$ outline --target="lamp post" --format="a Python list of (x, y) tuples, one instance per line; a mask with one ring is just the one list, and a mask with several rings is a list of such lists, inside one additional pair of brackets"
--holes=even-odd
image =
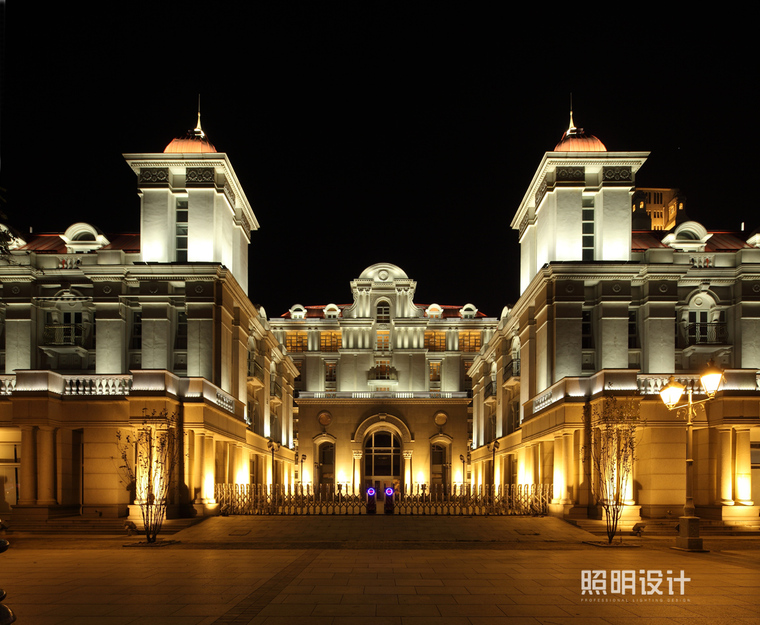
[(463, 486), (466, 481), (465, 464), (466, 460), (464, 455), (460, 453), (460, 460), (462, 463), (462, 484)]
[(300, 460), (300, 467), (299, 476), (301, 484), (302, 486), (303, 484), (303, 466), (304, 462), (306, 459), (306, 455), (302, 453)]
[(495, 478), (495, 461), (496, 451), (499, 449), (500, 445), (498, 440), (494, 440), (491, 445), (488, 446), (491, 448), (493, 454), (492, 459), (492, 484), (495, 488), (496, 485)]
[(267, 442), (267, 446), (271, 451), (271, 481), (272, 487), (274, 487), (275, 481), (275, 452), (279, 450), (280, 444), (272, 439), (270, 437)]
[[(675, 410), (686, 409), (686, 483), (685, 502), (683, 516), (679, 518), (679, 535), (676, 541), (676, 549), (691, 551), (704, 551), (699, 531), (699, 519), (696, 514), (693, 496), (693, 422), (696, 412), (694, 406), (708, 402), (714, 398), (723, 379), (723, 373), (711, 360), (700, 378), (701, 383), (707, 396), (704, 400), (693, 401), (693, 388), (686, 389), (671, 376), (669, 382), (660, 393), (661, 399), (670, 411)], [(687, 393), (687, 403), (678, 404), (685, 389)]]

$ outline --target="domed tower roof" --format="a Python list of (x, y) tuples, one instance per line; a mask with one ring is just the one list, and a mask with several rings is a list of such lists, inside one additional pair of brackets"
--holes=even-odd
[(583, 129), (575, 127), (571, 109), (570, 116), (570, 123), (567, 131), (563, 134), (561, 139), (554, 149), (555, 152), (606, 152), (607, 150), (603, 143), (597, 137), (585, 133)]
[(172, 140), (164, 149), (164, 153), (216, 153), (217, 151), (204, 132), (201, 127), (200, 111), (199, 109), (198, 114), (197, 124), (194, 130), (190, 131), (183, 137), (179, 137)]

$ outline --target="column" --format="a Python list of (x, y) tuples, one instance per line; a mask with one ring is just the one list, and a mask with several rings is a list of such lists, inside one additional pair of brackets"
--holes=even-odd
[(21, 425), (21, 456), (19, 505), (35, 505), (37, 500), (37, 468), (35, 438), (35, 429), (33, 426)]
[(737, 503), (749, 506), (753, 505), (752, 497), (751, 476), (750, 437), (750, 431), (749, 427), (735, 427), (736, 440), (735, 481), (735, 490)]
[(193, 439), (194, 443), (192, 447), (192, 451), (190, 461), (192, 468), (192, 490), (190, 494), (191, 501), (195, 503), (201, 503), (203, 482), (203, 476), (204, 456), (205, 450), (204, 445), (204, 434), (199, 432), (193, 432)]
[(554, 448), (553, 477), (554, 489), (552, 503), (557, 504), (563, 503), (566, 498), (567, 491), (566, 464), (564, 460), (564, 455), (565, 451), (563, 442), (564, 438), (561, 433), (554, 436)]
[(525, 449), (525, 454), (523, 472), (524, 477), (522, 483), (529, 484), (535, 483), (535, 477), (534, 470), (535, 466), (534, 461), (534, 448), (532, 445), (528, 445)]
[(353, 494), (362, 494), (363, 487), (361, 481), (361, 465), (363, 456), (363, 452), (360, 450), (353, 450)]
[(206, 434), (204, 438), (203, 476), (202, 499), (202, 503), (216, 503), (214, 491), (215, 481), (215, 442), (212, 435)]
[(718, 449), (718, 504), (730, 506), (734, 505), (733, 492), (733, 474), (732, 429), (730, 426), (718, 431), (719, 442)]
[(574, 492), (576, 487), (575, 468), (575, 464), (573, 461), (573, 432), (564, 432), (562, 440), (564, 473), (565, 479), (565, 490), (562, 494), (562, 499), (561, 503), (566, 504), (573, 504), (575, 500)]
[(55, 505), (57, 502), (55, 495), (55, 451), (54, 438), (55, 428), (48, 426), (39, 426), (37, 436), (37, 505)]
[(405, 492), (410, 492), (409, 489), (411, 489), (413, 484), (412, 463), (412, 458), (413, 450), (403, 450), (404, 466), (404, 488)]

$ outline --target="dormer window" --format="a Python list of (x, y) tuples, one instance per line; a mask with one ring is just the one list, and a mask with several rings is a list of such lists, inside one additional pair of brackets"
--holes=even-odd
[(699, 223), (692, 221), (688, 221), (677, 226), (675, 230), (667, 235), (662, 240), (663, 243), (679, 251), (698, 252), (704, 251), (708, 240), (712, 237), (712, 233), (708, 233), (706, 229)]
[(476, 307), (470, 303), (468, 303), (460, 309), (460, 314), (462, 318), (467, 319), (474, 319), (478, 311)]
[(109, 244), (108, 239), (100, 233), (91, 225), (84, 223), (76, 223), (69, 227), (64, 234), (59, 235), (66, 245), (66, 249), (67, 253), (84, 253), (96, 250)]
[(323, 310), (324, 318), (329, 319), (337, 319), (340, 315), (340, 310), (338, 306), (331, 303), (326, 306)]
[(289, 311), (291, 319), (305, 319), (306, 315), (306, 311), (305, 307), (299, 304), (295, 304)]
[(429, 306), (425, 311), (426, 316), (431, 319), (438, 319), (442, 318), (443, 314), (443, 310), (441, 306), (434, 303)]

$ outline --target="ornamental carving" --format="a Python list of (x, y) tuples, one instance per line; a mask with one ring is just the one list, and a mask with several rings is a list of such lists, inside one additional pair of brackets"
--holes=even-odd
[(139, 181), (141, 183), (161, 183), (168, 182), (169, 176), (169, 172), (168, 168), (140, 168)]
[(537, 209), (539, 207), (547, 191), (548, 184), (547, 183), (546, 178), (544, 178), (540, 186), (535, 194), (535, 205)]
[(235, 206), (236, 198), (231, 186), (229, 183), (226, 183), (223, 190), (226, 197), (231, 206), (233, 207)]
[(186, 173), (186, 179), (187, 183), (212, 183), (215, 181), (214, 168), (187, 168)]
[(619, 167), (603, 167), (603, 177), (604, 181), (615, 181), (630, 182), (633, 178), (631, 167)]
[(585, 167), (557, 167), (556, 172), (556, 181), (585, 181)]

